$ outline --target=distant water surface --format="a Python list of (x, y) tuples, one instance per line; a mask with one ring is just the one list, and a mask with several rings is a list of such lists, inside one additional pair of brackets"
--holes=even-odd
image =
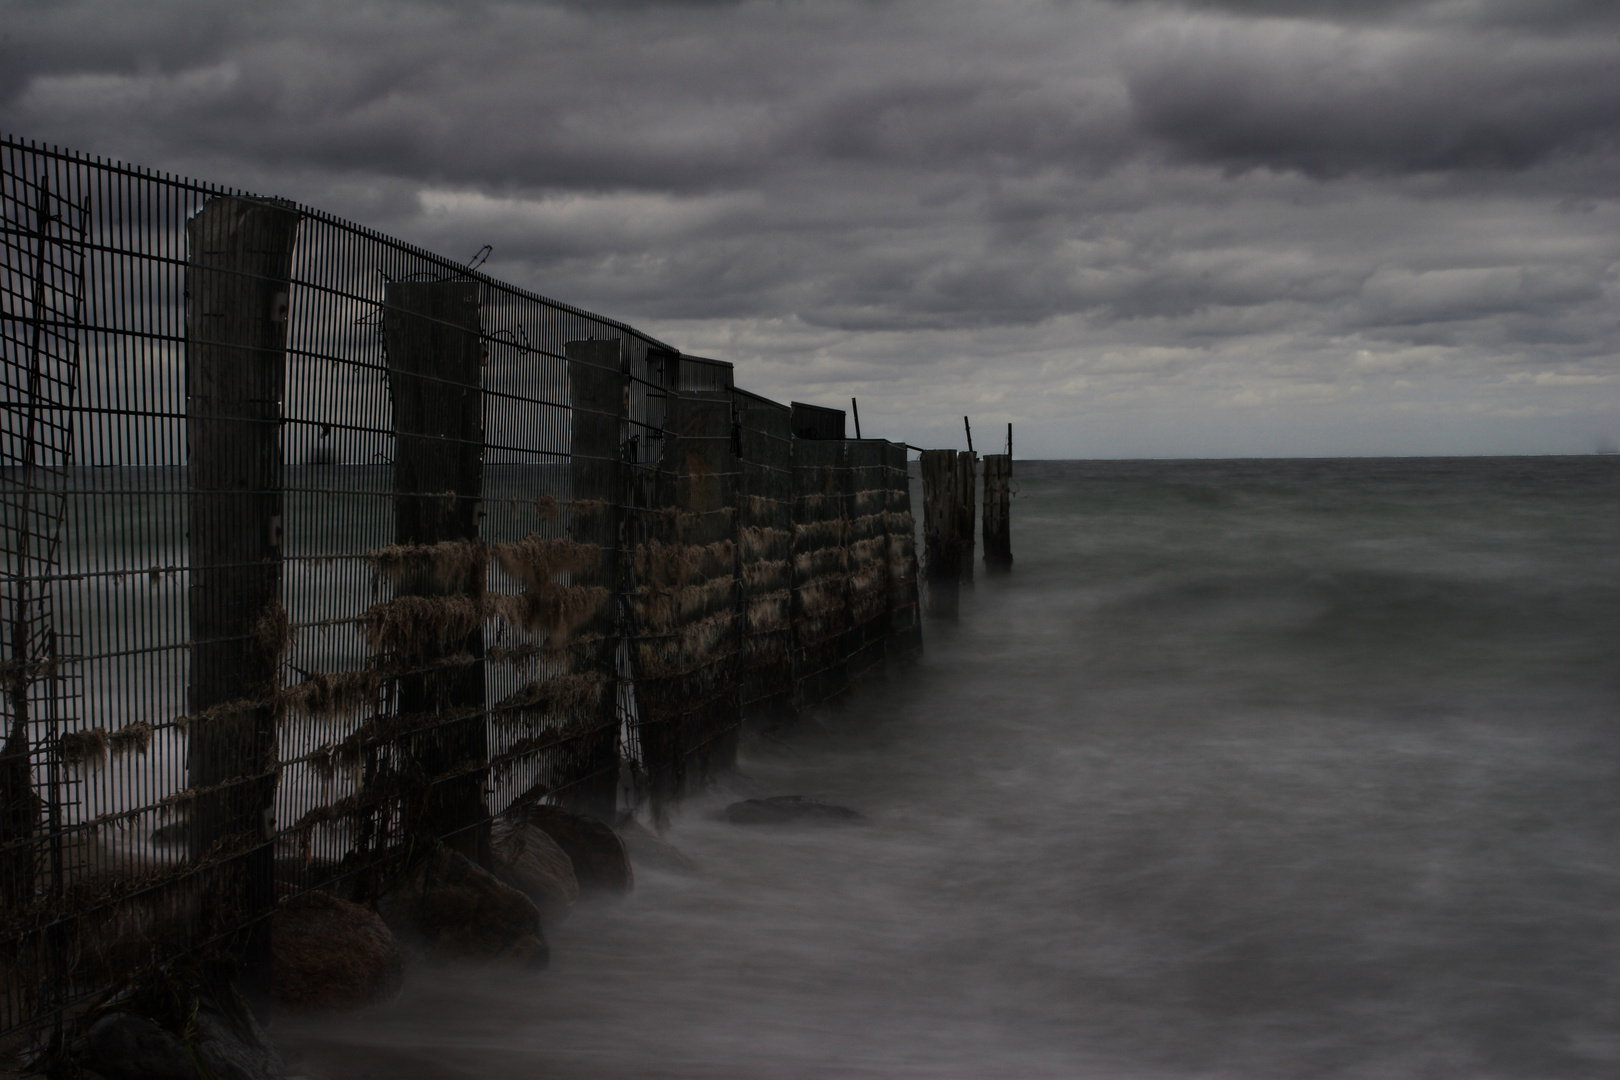
[[(274, 1028), (301, 1072), (312, 1077), (1110, 1077), (1613, 1077), (1620, 1074), (1620, 459), (1590, 458), (1017, 464), (1011, 576), (980, 579), (955, 624), (929, 622), (924, 660), (781, 745), (755, 746), (718, 789), (689, 801), (668, 834), (697, 870), (640, 866), (636, 893), (624, 905), (585, 907), (549, 934), (555, 960), (545, 974), (415, 969), (399, 1002), (354, 1018), (279, 1020)], [(808, 793), (861, 810), (867, 827), (792, 830), (727, 826), (712, 815), (733, 798)]]

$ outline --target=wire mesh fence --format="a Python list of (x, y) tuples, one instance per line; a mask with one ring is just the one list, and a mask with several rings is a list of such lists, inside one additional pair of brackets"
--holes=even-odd
[(504, 284), (468, 267), (305, 206), (0, 138), (0, 482), (5, 568), (0, 590), (0, 670), (6, 717), (0, 764), (0, 1032), (52, 1017), (152, 962), (214, 943), (249, 952), (278, 899), (315, 887), (362, 896), (424, 836), (487, 863), (490, 819), (531, 801), (568, 802), (606, 816), (647, 799), (657, 813), (701, 772), (727, 764), (743, 717), (799, 709), (841, 691), (851, 674), (916, 639), (916, 567), (903, 446), (792, 438), (785, 407), (735, 388), (730, 365), (685, 355), (624, 325)]

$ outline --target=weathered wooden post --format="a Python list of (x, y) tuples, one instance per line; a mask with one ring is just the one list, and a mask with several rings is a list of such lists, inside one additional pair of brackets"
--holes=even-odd
[(921, 647), (915, 532), (907, 459), (907, 445), (884, 442), (883, 448), (887, 493), (888, 630), (887, 656), (912, 657)]
[(1007, 570), (1012, 564), (1009, 529), (1011, 458), (1010, 454), (990, 454), (983, 458), (984, 482), (982, 524), (985, 565), (991, 570)]
[(620, 737), (632, 738), (639, 747), (639, 732), (621, 732), (618, 703), (621, 687), (629, 695), (630, 657), (620, 655), (622, 605), (628, 604), (620, 572), (626, 467), (624, 423), (628, 408), (629, 380), (621, 339), (570, 341), (563, 346), (568, 363), (570, 418), (570, 499), (567, 511), (568, 536), (573, 542), (597, 548), (601, 552), (593, 567), (573, 573), (573, 584), (603, 587), (612, 599), (575, 625), (567, 654), (571, 669), (579, 675), (606, 674), (594, 700), (583, 707), (588, 729), (574, 754), (574, 770), (563, 778), (567, 801), (578, 810), (610, 821), (614, 815), (621, 767), (636, 755), (620, 753)]
[(660, 514), (650, 515), (654, 542), (637, 552), (645, 570), (636, 581), (645, 590), (639, 598), (638, 699), (642, 714), (642, 740), (654, 813), (659, 815), (688, 789), (689, 765), (703, 777), (734, 764), (739, 716), (738, 678), (741, 619), (735, 548), (736, 465), (730, 391), (670, 390), (666, 401), (664, 451), (658, 478)]
[(223, 905), (232, 922), (273, 908), (273, 845), (277, 739), (274, 697), (281, 658), (289, 641), (287, 617), (280, 601), (282, 514), (280, 424), (285, 375), (291, 269), (300, 216), (289, 204), (230, 197), (211, 198), (187, 223), (186, 334), (189, 671), (187, 765), (193, 800), (189, 812), (191, 854), (199, 861), (221, 851), (237, 851), (236, 871), (204, 874), (210, 905)]
[[(484, 457), (482, 384), (483, 364), (478, 282), (470, 280), (389, 282), (385, 288), (384, 323), (389, 383), (393, 409), (395, 538), (399, 545), (425, 547), (450, 542), (478, 545)], [(420, 786), (406, 805), (406, 830), (437, 837), (476, 861), (488, 864), (489, 816), (485, 792), (488, 752), (483, 663), (483, 619), (456, 639), (437, 639), (426, 625), (407, 651), (398, 655), (397, 708), (401, 715), (415, 717), (409, 750)], [(397, 585), (397, 595), (481, 600), (485, 583), (482, 559), (475, 573), (448, 579), (433, 574), (427, 553)]]
[[(821, 418), (820, 432), (836, 430), (835, 437), (796, 435), (791, 445), (793, 494), (793, 631), (795, 688), (799, 708), (813, 707), (841, 695), (848, 688), (847, 631), (850, 624), (848, 543), (849, 503), (846, 443), (842, 440), (843, 414), (832, 409), (819, 412), (836, 414), (836, 428)], [(796, 417), (804, 407), (794, 403)]]
[(961, 555), (961, 527), (958, 519), (960, 475), (957, 452), (953, 450), (923, 450), (921, 454), (920, 470), (923, 487), (925, 575), (931, 612), (939, 616), (954, 617), (958, 614)]
[(978, 461), (977, 454), (970, 450), (956, 454), (957, 479), (954, 492), (956, 501), (954, 519), (958, 530), (959, 572), (962, 581), (972, 584), (974, 576), (976, 507), (976, 484)]
[(741, 665), (743, 722), (764, 730), (784, 728), (793, 718), (792, 586), (793, 582), (793, 491), (791, 409), (734, 387), (732, 393), (738, 419), (740, 489), (738, 507), (738, 546), (745, 629)]
[(888, 529), (890, 517), (885, 452), (887, 444), (879, 440), (856, 440), (845, 442), (848, 513), (847, 549), (849, 612), (849, 633), (845, 647), (848, 671), (852, 680), (880, 666), (886, 656), (885, 642), (889, 635)]

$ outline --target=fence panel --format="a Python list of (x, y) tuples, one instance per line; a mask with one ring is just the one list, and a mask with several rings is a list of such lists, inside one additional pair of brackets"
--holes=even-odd
[(493, 280), (466, 266), (304, 206), (0, 138), (0, 496), (4, 566), (0, 608), (0, 1033), (53, 1017), (149, 964), (198, 949), (256, 950), (276, 900), (316, 887), (367, 899), (421, 841), (445, 841), (486, 862), (490, 820), (532, 801), (564, 802), (608, 818), (652, 795), (655, 814), (698, 772), (728, 764), (742, 717), (828, 699), (902, 631), (915, 637), (915, 556), (894, 542), (906, 485), (889, 443), (793, 439), (789, 408), (734, 388), (730, 365), (680, 354), (626, 326)]
[(849, 625), (845, 647), (849, 678), (853, 680), (883, 664), (889, 628), (888, 549), (888, 481), (884, 461), (885, 443), (878, 440), (850, 440), (846, 442), (848, 500), (847, 555)]
[(671, 391), (667, 403), (666, 435), (655, 504), (644, 513), (633, 556), (636, 673), (642, 744), (655, 810), (680, 795), (686, 785), (689, 765), (700, 771), (726, 764), (740, 720), (737, 675), (741, 617), (737, 570), (736, 521), (737, 456), (734, 452), (731, 395), (723, 391)]
[(794, 674), (792, 641), (793, 491), (791, 409), (740, 389), (732, 394), (737, 414), (739, 455), (738, 552), (744, 615), (744, 638), (739, 665), (743, 708), (752, 720), (785, 722), (791, 715)]
[(841, 695), (848, 686), (847, 655), (849, 611), (848, 510), (848, 473), (844, 441), (796, 438), (792, 445), (793, 475), (793, 616), (794, 674), (799, 705), (807, 708)]
[(890, 656), (903, 657), (914, 654), (922, 645), (918, 581), (919, 573), (916, 545), (916, 527), (905, 444), (887, 442), (884, 446), (885, 485), (888, 494), (887, 513), (887, 547)]
[(308, 208), (5, 139), (0, 145), (0, 208), (4, 226), (0, 496), (4, 517), (5, 740), (0, 765), (0, 1031), (54, 1013), (157, 957), (237, 938), (288, 891), (342, 882), (388, 859), (414, 831), (465, 839), (475, 855), (484, 823), (517, 800), (564, 797), (596, 774), (617, 772), (613, 722), (585, 722), (571, 668), (608, 685), (582, 636), (604, 587), (571, 578), (592, 572), (566, 537), (578, 503), (618, 503), (619, 491), (574, 491), (566, 340), (611, 338), (645, 354), (657, 345), (618, 324), (501, 284), (442, 258)]

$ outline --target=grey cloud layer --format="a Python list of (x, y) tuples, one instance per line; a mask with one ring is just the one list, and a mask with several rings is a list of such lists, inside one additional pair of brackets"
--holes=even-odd
[(1219, 399), (1274, 410), (1319, 408), (1333, 393), (1399, 403), (1421, 373), (1440, 408), (1561, 412), (1617, 392), (1617, 215), (1613, 195), (1620, 170), (1620, 20), (1613, 5), (1567, 0), (1441, 2), (929, 3), (308, 4), (269, 11), (191, 4), (7, 4), (0, 48), (0, 128), (299, 198), (454, 254), (494, 242), (496, 272), (620, 317), (657, 324), (776, 371), (782, 388), (894, 387), (895, 402), (992, 351), (1002, 387), (960, 386), (1010, 416), (1110, 400), (1181, 415)]

